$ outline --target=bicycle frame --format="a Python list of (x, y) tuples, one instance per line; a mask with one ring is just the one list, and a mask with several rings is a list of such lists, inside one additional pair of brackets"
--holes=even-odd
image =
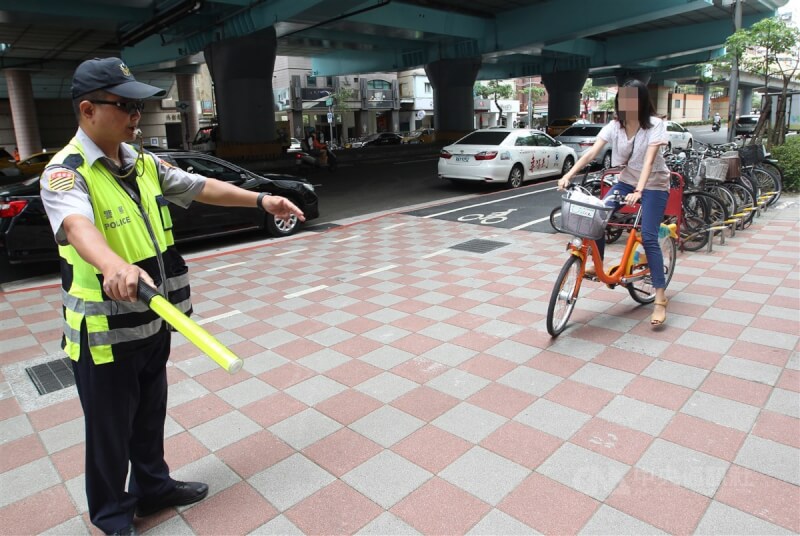
[[(637, 244), (641, 244), (641, 233), (637, 230), (641, 216), (641, 206), (640, 204), (619, 264), (606, 273), (603, 267), (603, 260), (600, 256), (595, 240), (575, 237), (569, 242), (567, 247), (570, 251), (570, 254), (581, 258), (580, 278), (576, 289), (576, 293), (580, 291), (581, 283), (585, 274), (586, 262), (590, 251), (594, 265), (597, 269), (596, 277), (601, 282), (612, 288), (620, 284), (626, 284), (643, 279), (649, 275), (650, 271), (647, 264), (633, 264), (633, 254), (636, 249)], [(625, 268), (620, 271), (619, 266), (623, 266)], [(580, 240), (580, 245), (575, 244)]]

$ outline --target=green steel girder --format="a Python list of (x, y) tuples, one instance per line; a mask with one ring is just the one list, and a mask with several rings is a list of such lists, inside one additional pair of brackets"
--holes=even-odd
[(487, 28), (487, 20), (482, 18), (407, 4), (390, 3), (380, 8), (347, 18), (350, 22), (382, 26), (432, 34), (473, 39), (480, 39), (492, 28)]
[(87, 6), (88, 2), (77, 0), (63, 0), (56, 2), (49, 0), (0, 0), (0, 12), (8, 12), (23, 13), (45, 18), (39, 20), (43, 22), (52, 19), (53, 24), (57, 26), (59, 17), (81, 19), (85, 19), (87, 10), (91, 10), (91, 17), (96, 21), (112, 21), (116, 23), (120, 21), (143, 21), (153, 17), (153, 11), (151, 7), (143, 8), (128, 7), (104, 3)]
[(541, 4), (536, 4), (499, 14), (497, 26), (503, 30), (498, 35), (498, 50), (512, 50), (516, 48), (537, 45), (543, 46), (627, 27), (632, 25), (688, 12), (707, 7), (713, 4), (712, 0), (616, 0), (613, 4), (613, 8), (605, 2), (578, 0), (554, 0)]

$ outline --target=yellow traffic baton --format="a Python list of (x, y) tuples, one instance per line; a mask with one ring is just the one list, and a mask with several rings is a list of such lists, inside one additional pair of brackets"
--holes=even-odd
[(178, 309), (155, 290), (140, 279), (138, 283), (138, 297), (151, 309), (229, 373), (233, 374), (239, 371), (243, 365), (243, 361), (211, 334)]

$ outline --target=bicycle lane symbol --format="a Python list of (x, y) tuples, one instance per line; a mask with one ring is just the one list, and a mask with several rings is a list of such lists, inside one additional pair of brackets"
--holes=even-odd
[(459, 217), (458, 220), (464, 222), (477, 221), (483, 225), (495, 225), (506, 221), (511, 213), (517, 210), (516, 208), (512, 208), (505, 211), (499, 211), (486, 214), (477, 213), (475, 214), (469, 214)]

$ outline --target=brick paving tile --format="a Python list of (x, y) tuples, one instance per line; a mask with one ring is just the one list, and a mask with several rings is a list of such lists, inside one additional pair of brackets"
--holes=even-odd
[(381, 402), (367, 395), (355, 390), (347, 390), (331, 397), (315, 406), (318, 411), (347, 426), (352, 423), (382, 406)]
[(225, 447), (216, 452), (216, 456), (242, 478), (246, 479), (272, 466), (293, 454), (294, 450), (270, 432), (263, 430)]
[(83, 416), (83, 412), (79, 401), (76, 397), (68, 400), (48, 406), (42, 409), (33, 411), (27, 414), (32, 426), (38, 431), (45, 430)]
[(78, 514), (73, 504), (66, 489), (63, 485), (57, 485), (2, 508), (0, 508), (0, 517), (3, 521), (2, 533), (11, 535), (20, 534), (37, 534), (62, 523)]
[(755, 406), (763, 406), (766, 402), (771, 392), (771, 388), (767, 385), (715, 372), (711, 372), (698, 390), (711, 394)]
[(336, 481), (317, 492), (285, 512), (285, 516), (306, 534), (353, 534), (381, 514), (383, 509), (379, 506), (341, 481)]
[(168, 411), (170, 416), (186, 429), (189, 429), (227, 413), (233, 409), (229, 404), (214, 394), (209, 394), (199, 398), (171, 408)]
[(582, 412), (594, 415), (598, 412), (614, 398), (614, 394), (601, 388), (595, 387), (567, 379), (563, 381), (545, 394), (545, 398), (552, 401)]
[(31, 434), (5, 443), (0, 443), (0, 474), (21, 466), (48, 455), (37, 434)]
[(785, 369), (782, 373), (776, 387), (793, 391), (800, 392), (800, 371)]
[(501, 384), (492, 382), (466, 400), (474, 405), (508, 418), (512, 418), (535, 401), (535, 396)]
[(679, 410), (692, 394), (691, 389), (681, 386), (658, 380), (642, 376), (638, 376), (631, 381), (623, 390), (623, 394), (641, 401), (651, 403), (672, 410)]
[(263, 427), (267, 428), (283, 420), (307, 409), (306, 405), (294, 398), (282, 392), (274, 393), (240, 408), (240, 412), (242, 413)]
[(422, 420), (427, 422), (432, 421), (458, 404), (459, 400), (452, 396), (426, 386), (421, 386), (397, 398), (391, 402), (392, 406)]
[(587, 423), (570, 438), (570, 442), (629, 465), (633, 465), (638, 461), (654, 439), (652, 435), (596, 417)]
[(196, 535), (246, 534), (272, 519), (278, 512), (266, 499), (245, 482), (240, 482), (218, 493), (191, 507), (182, 515)]
[(188, 432), (183, 432), (165, 439), (165, 458), (171, 470), (175, 470), (200, 459), (207, 455), (209, 451), (202, 443)]
[(678, 412), (661, 434), (662, 438), (695, 450), (729, 461), (734, 460), (745, 439), (747, 434), (741, 431)]
[(2, 421), (14, 417), (23, 413), (18, 404), (15, 398), (7, 398), (3, 399), (0, 399), (0, 421)]
[(709, 499), (699, 494), (662, 479), (650, 473), (633, 468), (626, 476), (617, 488), (606, 501), (607, 504), (667, 532), (674, 534), (689, 534), (696, 528), (709, 503)]
[(391, 512), (424, 534), (464, 534), (474, 525), (491, 509), (489, 505), (451, 484), (435, 476), (414, 491), (392, 508)]
[(800, 504), (800, 489), (788, 483), (739, 466), (732, 465), (716, 494), (714, 499), (788, 529), (795, 533), (800, 533), (800, 515), (798, 515), (798, 504)]
[(800, 419), (767, 410), (762, 410), (756, 422), (752, 433), (757, 436), (800, 449)]
[(483, 440), (479, 445), (489, 450), (532, 470), (537, 467), (563, 444), (561, 439), (520, 423), (510, 421), (499, 428)]
[(85, 443), (81, 443), (57, 452), (51, 455), (51, 460), (59, 473), (63, 481), (68, 481), (84, 473), (85, 467)]

